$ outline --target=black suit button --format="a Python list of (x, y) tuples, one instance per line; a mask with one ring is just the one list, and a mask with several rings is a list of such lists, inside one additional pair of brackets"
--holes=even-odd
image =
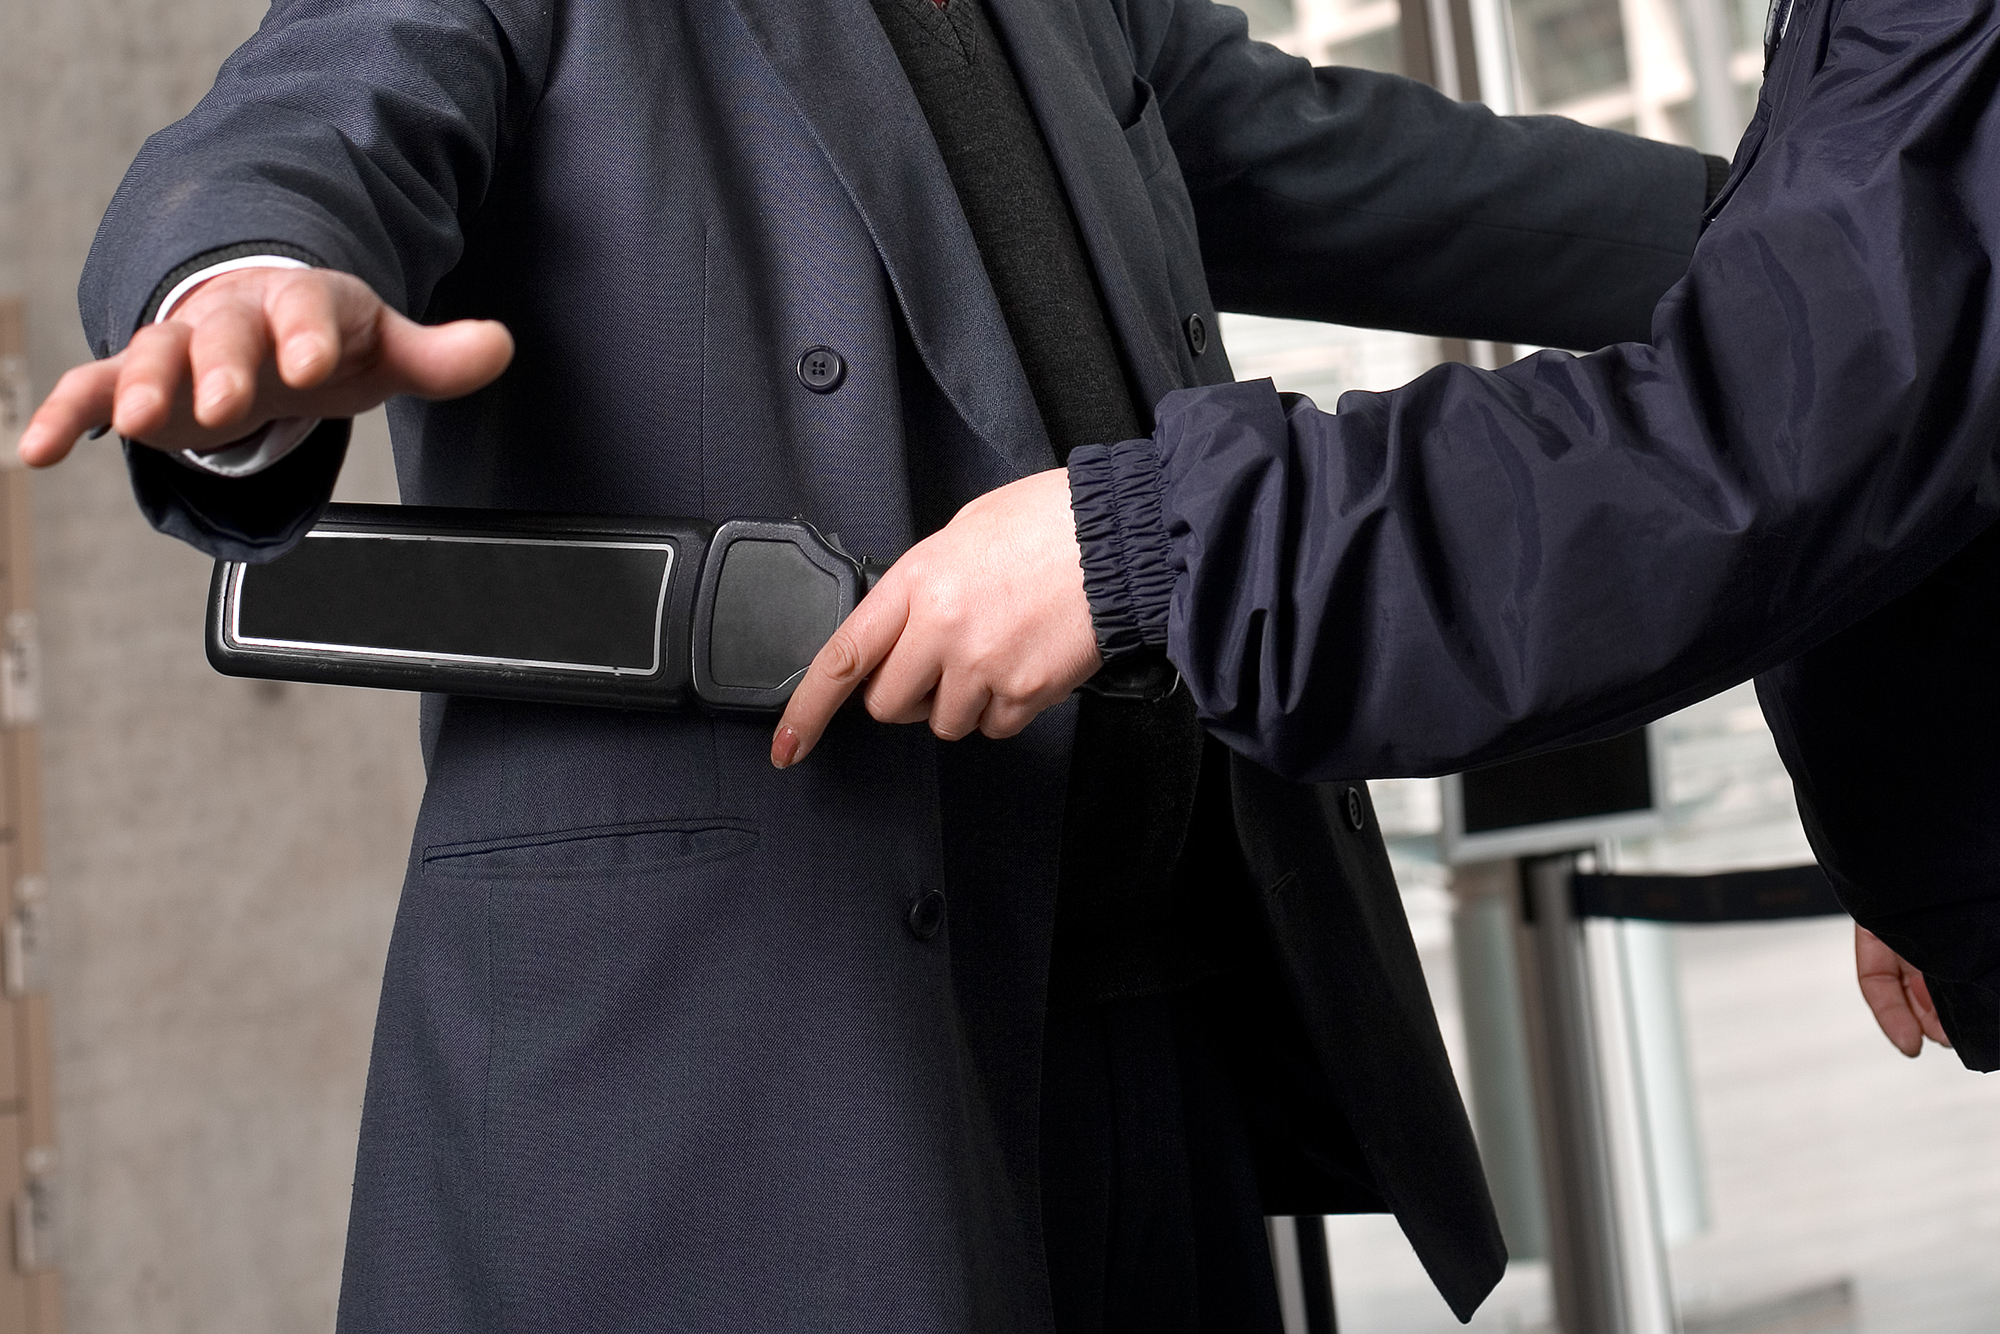
[(1208, 344), (1208, 332), (1205, 319), (1200, 313), (1189, 314), (1184, 323), (1185, 334), (1190, 351), (1198, 357), (1204, 354)]
[(1359, 790), (1350, 786), (1344, 790), (1344, 808), (1347, 821), (1352, 830), (1360, 833), (1365, 827), (1365, 808)]
[(907, 917), (908, 928), (918, 940), (928, 941), (936, 935), (944, 923), (946, 910), (945, 897), (940, 891), (930, 890), (921, 895), (910, 907)]
[(797, 363), (797, 373), (802, 385), (816, 393), (829, 393), (838, 388), (844, 378), (846, 368), (844, 360), (838, 352), (828, 346), (820, 345), (806, 349)]

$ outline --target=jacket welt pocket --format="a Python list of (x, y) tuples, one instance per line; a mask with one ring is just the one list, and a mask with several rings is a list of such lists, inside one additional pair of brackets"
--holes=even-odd
[(1149, 181), (1173, 160), (1173, 152), (1156, 96), (1151, 86), (1143, 80), (1134, 79), (1139, 108), (1136, 115), (1121, 127), (1124, 137), (1142, 180)]
[(422, 857), (425, 876), (476, 878), (556, 878), (640, 873), (706, 864), (740, 856), (755, 849), (760, 837), (752, 821), (713, 818), (660, 821), (589, 827), (427, 847)]

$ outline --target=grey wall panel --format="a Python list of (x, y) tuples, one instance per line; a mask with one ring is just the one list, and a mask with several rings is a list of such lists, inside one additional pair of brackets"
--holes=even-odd
[[(421, 780), (413, 697), (220, 679), (203, 662), (200, 628), (208, 562), (147, 530), (133, 506), (115, 450), (102, 441), (36, 482), (41, 621), (44, 636), (46, 821), (52, 893), (52, 988), (69, 1328), (94, 1334), (322, 1331), (331, 1326), (367, 1047), (386, 938)], [(254, 28), (263, 6), (241, 0), (11, 0), (0, 6), (0, 285), (28, 298), (31, 367), (39, 390), (87, 354), (74, 316), (74, 285), (101, 210), (142, 139), (192, 106), (227, 51)], [(395, 499), (379, 416), (357, 439), (343, 499)]]

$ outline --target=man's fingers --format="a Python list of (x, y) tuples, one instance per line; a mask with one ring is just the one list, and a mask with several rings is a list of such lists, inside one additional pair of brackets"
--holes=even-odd
[(187, 344), (193, 391), (194, 420), (203, 428), (216, 429), (234, 426), (249, 414), (255, 403), (258, 376), (268, 348), (263, 312), (249, 303), (235, 302), (218, 307), (190, 331)]
[(515, 348), (510, 332), (497, 321), (468, 319), (435, 326), (421, 326), (385, 309), (380, 324), (382, 366), (398, 382), (399, 391), (433, 399), (449, 399), (469, 394), (495, 380), (510, 362)]
[(21, 436), (18, 448), (20, 459), (30, 467), (50, 467), (66, 457), (81, 434), (110, 423), (115, 392), (122, 366), (122, 358), (111, 358), (76, 367), (64, 374), (46, 400), (38, 408)]
[(358, 414), (401, 392), (443, 399), (469, 393), (495, 380), (512, 358), (513, 338), (496, 322), (468, 320), (426, 329), (389, 310), (363, 282), (349, 275), (320, 270), (245, 269), (208, 279), (185, 298), (166, 322), (141, 328), (120, 355), (70, 372), (42, 406), (21, 438), (20, 458), (32, 466), (47, 467), (66, 457), (81, 433), (106, 424), (131, 439), (164, 449), (218, 447), (277, 417), (344, 417)]
[(366, 341), (373, 342), (373, 323), (381, 302), (360, 282), (336, 285), (320, 272), (288, 274), (285, 280), (274, 280), (265, 288), (264, 311), (280, 380), (291, 389), (308, 390), (321, 385), (353, 350), (344, 346), (339, 306), (343, 303), (354, 308), (348, 312), (350, 323), (369, 332)]
[(159, 433), (169, 424), (177, 401), (188, 396), (188, 347), (192, 331), (185, 325), (173, 322), (143, 328), (136, 333), (123, 354), (113, 407), (112, 426), (123, 436), (141, 441)]
[(771, 754), (773, 766), (784, 769), (804, 759), (814, 748), (837, 710), (895, 645), (908, 619), (908, 599), (893, 571), (859, 605), (816, 656), (788, 702), (774, 735)]

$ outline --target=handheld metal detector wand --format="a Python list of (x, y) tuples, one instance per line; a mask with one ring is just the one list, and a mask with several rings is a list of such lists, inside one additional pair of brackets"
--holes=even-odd
[[(706, 707), (769, 711), (781, 708), (814, 656), (887, 566), (852, 556), (803, 520), (732, 519), (719, 524), (690, 519), (578, 516), (397, 506), (333, 505), (294, 550), (269, 563), (217, 562), (211, 585), (206, 633), (209, 661), (221, 673), (238, 676), (640, 709)], [(1085, 687), (1098, 693), (1145, 700), (1171, 694), (1178, 676), (1162, 659), (1114, 664)]]

